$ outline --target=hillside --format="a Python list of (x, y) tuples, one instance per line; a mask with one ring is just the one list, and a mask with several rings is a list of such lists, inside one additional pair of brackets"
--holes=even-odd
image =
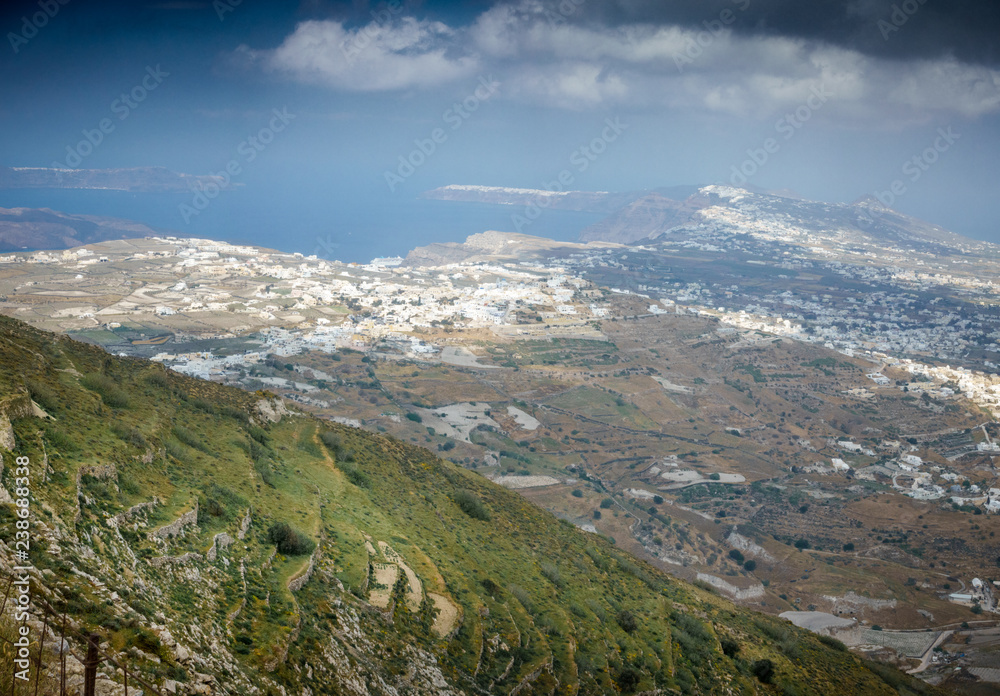
[[(0, 439), (8, 449), (1, 483), (16, 494), (14, 456), (30, 458), (32, 552), (35, 604), (66, 613), (70, 629), (70, 693), (80, 685), (81, 633), (98, 632), (103, 654), (139, 677), (166, 693), (258, 694), (407, 693), (932, 693), (929, 687), (780, 621), (737, 608), (709, 591), (674, 580), (617, 549), (607, 539), (579, 531), (518, 496), (421, 449), (378, 435), (287, 413), (280, 401), (168, 373), (155, 363), (110, 357), (100, 350), (2, 318), (0, 325)], [(10, 574), (16, 517), (10, 504), (0, 507), (0, 561)], [(46, 693), (57, 693), (58, 658), (47, 653)], [(38, 609), (30, 627), (36, 640), (45, 618)], [(10, 679), (8, 653), (0, 677)], [(55, 645), (52, 620), (45, 643)], [(111, 680), (122, 677), (104, 663)], [(13, 629), (9, 612), (2, 628)]]
[(48, 209), (16, 208), (0, 208), (0, 252), (28, 250), (54, 250), (118, 239), (128, 239), (155, 234), (155, 230), (142, 223), (110, 217), (68, 214)]

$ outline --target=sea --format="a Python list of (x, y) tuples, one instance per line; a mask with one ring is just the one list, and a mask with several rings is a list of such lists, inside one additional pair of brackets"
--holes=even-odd
[(581, 230), (604, 217), (599, 214), (547, 209), (530, 221), (521, 207), (431, 200), (408, 196), (376, 196), (341, 190), (303, 195), (290, 187), (285, 191), (236, 190), (224, 192), (198, 211), (193, 205), (192, 194), (136, 193), (108, 190), (26, 189), (0, 190), (0, 207), (48, 208), (65, 213), (108, 216), (139, 221), (165, 235), (176, 234), (260, 246), (347, 262), (366, 262), (376, 257), (405, 256), (412, 248), (436, 242), (460, 242), (470, 235), (489, 230), (517, 232), (564, 241), (577, 241)]

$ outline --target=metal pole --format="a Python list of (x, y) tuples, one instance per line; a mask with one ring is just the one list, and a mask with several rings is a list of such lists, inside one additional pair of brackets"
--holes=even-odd
[(68, 651), (68, 644), (65, 639), (66, 625), (66, 614), (64, 611), (61, 632), (61, 640), (59, 648), (60, 652), (60, 696), (66, 696), (66, 654)]
[(43, 667), (43, 650), (47, 629), (49, 617), (48, 607), (46, 607), (43, 625), (43, 630), (39, 642), (38, 660), (37, 667), (34, 694), (34, 696), (37, 696), (40, 682), (41, 674)]
[(88, 639), (88, 649), (85, 663), (84, 684), (84, 696), (96, 696), (96, 677), (97, 667), (100, 661), (98, 656), (99, 644), (99, 635), (95, 633), (91, 633)]

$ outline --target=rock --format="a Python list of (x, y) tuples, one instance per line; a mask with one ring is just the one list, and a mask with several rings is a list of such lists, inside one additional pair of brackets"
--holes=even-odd
[(6, 413), (0, 413), (0, 447), (12, 452), (16, 447), (16, 441), (11, 421)]

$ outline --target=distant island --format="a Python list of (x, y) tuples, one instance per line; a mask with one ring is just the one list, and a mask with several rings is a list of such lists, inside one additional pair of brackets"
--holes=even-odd
[[(210, 184), (223, 185), (223, 178), (216, 175), (195, 175), (174, 172), (163, 167), (146, 167), (111, 169), (74, 169), (27, 167), (0, 167), (0, 189), (19, 189), (32, 188), (113, 190), (156, 193), (185, 192), (194, 189), (199, 190)], [(226, 188), (238, 187), (242, 185), (230, 181)]]

